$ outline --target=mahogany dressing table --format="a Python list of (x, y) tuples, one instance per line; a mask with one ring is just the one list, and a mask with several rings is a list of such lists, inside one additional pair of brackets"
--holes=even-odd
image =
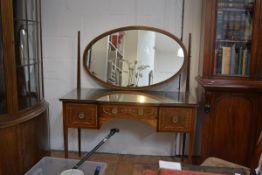
[[(79, 150), (81, 154), (81, 135), (80, 128), (98, 129), (106, 122), (112, 119), (130, 119), (139, 120), (146, 123), (152, 127), (158, 132), (166, 132), (187, 133), (189, 136), (188, 157), (191, 162), (192, 156), (195, 133), (197, 102), (190, 96), (188, 91), (169, 92), (155, 91), (156, 87), (163, 86), (171, 82), (181, 74), (187, 72), (187, 81), (189, 73), (187, 52), (182, 42), (175, 36), (165, 31), (151, 27), (139, 26), (129, 26), (108, 31), (97, 37), (89, 43), (85, 50), (83, 63), (86, 71), (90, 76), (100, 84), (111, 89), (88, 89), (80, 88), (80, 61), (78, 56), (78, 83), (77, 88), (73, 90), (60, 99), (63, 105), (64, 148), (66, 159), (68, 156), (68, 128), (78, 128)], [(153, 38), (155, 43), (147, 46), (140, 51), (137, 51), (137, 55), (143, 56), (143, 60), (132, 60), (127, 58), (131, 53), (128, 54), (128, 49), (135, 44), (130, 41), (130, 37), (138, 36), (143, 37), (140, 42), (146, 41), (146, 45)], [(159, 63), (151, 66), (151, 62), (145, 62), (147, 56), (150, 50), (155, 52), (148, 59), (154, 57), (154, 61)], [(170, 61), (170, 53), (177, 55), (174, 53), (182, 49), (182, 56), (174, 56), (173, 61)], [(157, 43), (159, 39), (161, 44), (165, 41), (168, 48), (164, 49)], [(167, 50), (170, 49), (167, 57), (161, 50)], [(160, 72), (161, 66), (165, 68), (165, 74)], [(162, 54), (161, 59), (155, 56)], [(137, 45), (145, 45), (145, 43), (141, 43)], [(157, 77), (158, 73), (162, 75)], [(181, 89), (179, 82), (179, 90)], [(134, 50), (134, 46), (131, 50)]]

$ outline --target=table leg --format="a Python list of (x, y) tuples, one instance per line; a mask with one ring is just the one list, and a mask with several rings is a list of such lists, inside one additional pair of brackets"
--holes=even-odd
[(182, 150), (182, 162), (184, 160), (185, 154), (185, 147), (186, 137), (186, 133), (183, 133), (183, 137)]
[(68, 128), (64, 126), (64, 157), (67, 158), (68, 158)]
[(78, 154), (81, 158), (81, 128), (78, 128)]
[(194, 137), (194, 132), (191, 132), (190, 134), (189, 147), (189, 162), (192, 163), (192, 157), (193, 151)]

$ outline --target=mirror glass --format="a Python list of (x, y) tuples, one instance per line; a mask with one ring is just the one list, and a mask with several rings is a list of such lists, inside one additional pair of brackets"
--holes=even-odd
[(84, 56), (84, 65), (88, 73), (95, 77), (99, 81), (113, 86), (133, 88), (156, 85), (166, 81), (175, 76), (182, 68), (185, 62), (186, 53), (185, 48), (180, 40), (175, 37), (175, 36), (161, 30), (153, 30), (149, 29), (128, 29), (110, 32), (99, 37), (92, 41), (86, 48)]

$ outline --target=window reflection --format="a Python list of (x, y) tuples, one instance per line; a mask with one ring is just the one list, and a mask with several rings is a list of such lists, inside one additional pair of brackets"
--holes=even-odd
[(40, 48), (41, 48), (39, 40), (40, 40), (40, 23), (39, 18), (40, 18), (37, 6), (39, 6), (39, 0), (14, 0), (14, 18), (15, 16), (14, 26), (15, 30), (16, 52), (17, 82), (18, 94), (19, 109), (24, 109), (32, 106), (40, 102), (40, 84), (41, 76), (39, 67), (40, 61)]

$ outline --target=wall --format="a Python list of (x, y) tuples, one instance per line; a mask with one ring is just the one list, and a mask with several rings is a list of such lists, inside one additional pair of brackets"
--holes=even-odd
[[(182, 0), (82, 0), (43, 0), (42, 5), (43, 46), (44, 68), (45, 96), (50, 105), (51, 148), (55, 150), (63, 150), (62, 111), (60, 98), (71, 90), (76, 87), (76, 45), (77, 31), (81, 30), (81, 52), (83, 53), (84, 46), (96, 36), (103, 32), (117, 27), (129, 25), (145, 25), (158, 27), (180, 36), (181, 31), (181, 22)], [(102, 138), (107, 134), (110, 128), (117, 127), (120, 129), (120, 133), (111, 138), (99, 151), (106, 152), (136, 154), (169, 155), (174, 153), (174, 146), (175, 134), (171, 133), (157, 133), (147, 125), (138, 121), (118, 120), (117, 122), (113, 121), (106, 124), (99, 130), (84, 130), (82, 136), (83, 140), (82, 149), (88, 151)], [(193, 33), (192, 54), (192, 65), (197, 66), (199, 45), (200, 25), (201, 0), (186, 0), (185, 33), (185, 41), (189, 31)], [(77, 133), (75, 129), (69, 130), (69, 150), (77, 150)], [(100, 87), (82, 71), (82, 87), (87, 88), (95, 88)], [(197, 67), (192, 67), (191, 72), (191, 85), (190, 89), (194, 91), (196, 84), (194, 77), (197, 73)], [(164, 88), (172, 91), (173, 83)]]
[(104, 49), (107, 47), (108, 41), (108, 37), (104, 37), (104, 38), (97, 41), (95, 45), (93, 45), (91, 55), (92, 55), (91, 58), (90, 68), (93, 68), (89, 70), (96, 76), (103, 80), (106, 80), (107, 78), (107, 71), (106, 73), (107, 68), (107, 64), (108, 60), (107, 55), (107, 49)]
[(154, 65), (155, 49), (154, 51), (155, 43), (155, 32), (144, 31), (140, 31), (138, 35), (138, 45), (137, 43), (138, 51), (138, 67), (141, 66), (148, 66), (150, 67), (146, 68), (138, 73), (139, 74), (138, 77), (138, 85), (141, 86), (147, 86), (149, 83), (149, 74), (150, 70), (154, 70)]

